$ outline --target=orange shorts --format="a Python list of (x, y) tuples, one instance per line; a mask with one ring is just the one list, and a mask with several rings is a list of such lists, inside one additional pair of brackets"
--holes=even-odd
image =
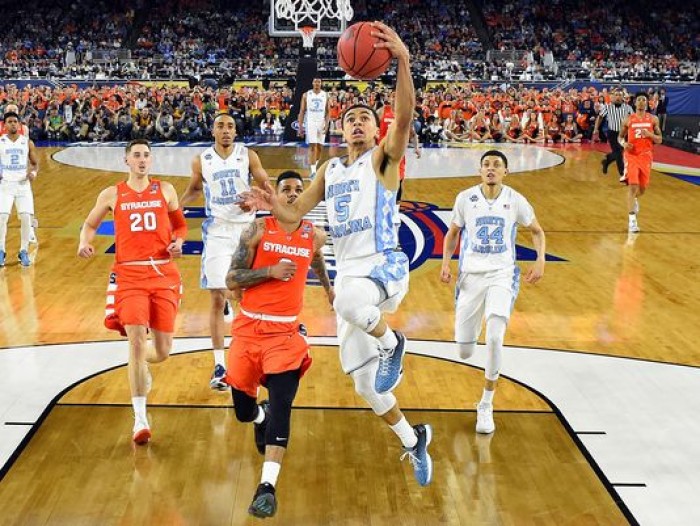
[(628, 185), (638, 185), (643, 188), (645, 188), (649, 185), (652, 163), (653, 160), (651, 154), (632, 155), (626, 152), (624, 154), (624, 173), (626, 177)]
[(309, 345), (299, 323), (283, 323), (258, 320), (239, 314), (233, 322), (232, 331), (232, 339), (227, 359), (227, 370), (226, 383), (236, 389), (244, 392), (253, 398), (257, 397), (258, 387), (266, 384), (266, 375), (291, 371), (300, 370), (300, 379), (311, 365), (312, 360), (309, 354)]
[(127, 265), (115, 264), (112, 269), (107, 291), (107, 315), (109, 313), (111, 303), (121, 325), (142, 325), (158, 331), (169, 333), (174, 332), (175, 320), (180, 301), (182, 290), (180, 274), (175, 263), (171, 262), (166, 264), (156, 265)]

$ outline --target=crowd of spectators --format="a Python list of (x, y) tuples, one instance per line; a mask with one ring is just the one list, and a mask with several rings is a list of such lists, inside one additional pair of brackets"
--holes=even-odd
[[(262, 87), (242, 85), (235, 89), (215, 89), (211, 87), (147, 87), (135, 84), (78, 89), (74, 87), (54, 88), (46, 86), (18, 88), (13, 85), (0, 86), (0, 114), (10, 104), (18, 104), (21, 120), (28, 126), (32, 140), (77, 141), (126, 141), (137, 137), (157, 141), (191, 141), (209, 140), (212, 122), (218, 112), (228, 112), (235, 118), (238, 136), (245, 140), (265, 138), (278, 139), (288, 119), (297, 120), (297, 114), (292, 105), (292, 90), (285, 85)], [(610, 99), (607, 90), (598, 91), (592, 87), (581, 91), (574, 89), (535, 89), (518, 86), (503, 88), (451, 83), (418, 91), (415, 112), (415, 128), (423, 143), (504, 141), (519, 142), (577, 142), (590, 140), (594, 122), (601, 108)], [(330, 135), (340, 134), (340, 117), (344, 108), (360, 101), (379, 109), (388, 98), (388, 88), (372, 83), (361, 93), (358, 88), (336, 84), (326, 86), (330, 103)], [(665, 104), (659, 104), (660, 93), (649, 91), (650, 111), (664, 113)]]
[[(466, 3), (453, 0), (352, 0), (355, 21), (382, 19), (397, 29), (412, 51), (414, 73), (430, 80), (500, 79), (522, 80), (578, 77), (596, 79), (697, 80), (700, 42), (700, 21), (680, 0), (670, 0), (662, 5), (646, 0), (630, 3), (625, 0), (593, 0), (581, 3), (575, 0), (481, 0), (480, 8), (488, 31), (488, 40), (478, 38)], [(168, 78), (215, 79), (288, 77), (294, 74), (300, 50), (300, 38), (272, 38), (268, 33), (269, 4), (265, 1), (165, 0), (154, 5), (141, 0), (98, 1), (62, 0), (49, 4), (36, 0), (30, 0), (6, 12), (0, 24), (2, 30), (0, 74), (7, 78), (122, 78), (139, 79)], [(335, 38), (316, 38), (316, 52), (324, 77), (342, 77), (335, 56)], [(523, 51), (513, 59), (487, 59), (487, 49)]]

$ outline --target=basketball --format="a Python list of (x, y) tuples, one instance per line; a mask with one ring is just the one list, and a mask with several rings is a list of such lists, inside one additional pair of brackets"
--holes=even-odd
[(374, 44), (383, 41), (371, 35), (373, 28), (370, 22), (359, 22), (348, 27), (339, 38), (337, 46), (337, 53), (339, 65), (348, 74), (357, 80), (371, 80), (376, 78), (386, 71), (391, 61), (392, 57), (388, 49), (374, 48)]

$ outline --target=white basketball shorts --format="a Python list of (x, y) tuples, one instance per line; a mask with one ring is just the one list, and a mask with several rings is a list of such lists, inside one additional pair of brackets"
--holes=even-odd
[(517, 265), (506, 269), (483, 273), (461, 273), (458, 279), (456, 293), (455, 341), (461, 343), (469, 343), (476, 342), (480, 334), (483, 320), (493, 316), (499, 316), (509, 320), (519, 289), (519, 281), (520, 271)]
[(217, 220), (208, 219), (203, 222), (202, 231), (203, 246), (200, 279), (200, 288), (211, 290), (226, 289), (226, 276), (231, 265), (232, 258), (237, 250), (241, 235), (245, 229), (250, 226), (251, 222), (241, 223), (225, 222)]
[(34, 214), (34, 205), (32, 189), (29, 181), (10, 181), (0, 180), (0, 214), (10, 214), (14, 203), (19, 214)]

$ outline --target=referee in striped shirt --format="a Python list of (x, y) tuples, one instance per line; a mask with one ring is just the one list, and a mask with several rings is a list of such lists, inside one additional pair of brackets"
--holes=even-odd
[(623, 149), (618, 140), (618, 135), (623, 123), (634, 111), (631, 106), (624, 102), (621, 90), (617, 89), (612, 92), (611, 99), (611, 103), (605, 105), (598, 116), (594, 125), (593, 136), (598, 135), (599, 131), (599, 127), (603, 119), (607, 117), (607, 139), (612, 151), (601, 161), (603, 173), (607, 174), (608, 168), (611, 163), (615, 162), (617, 166), (621, 182), (625, 181), (623, 158)]

